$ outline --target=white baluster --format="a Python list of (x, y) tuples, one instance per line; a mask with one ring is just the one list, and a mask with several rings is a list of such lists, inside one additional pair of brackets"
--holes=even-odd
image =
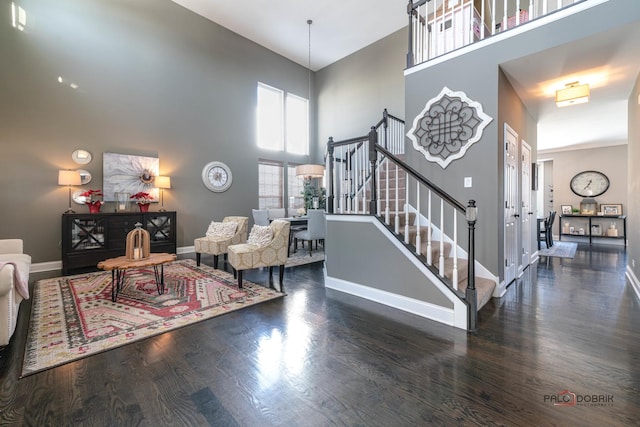
[(420, 182), (416, 179), (416, 195), (417, 193), (416, 206), (417, 211), (416, 214), (416, 233), (417, 231), (415, 244), (416, 250), (416, 255), (420, 255), (421, 240), (420, 231), (420, 214), (421, 210), (420, 201)]
[(516, 24), (514, 25), (518, 26), (521, 23), (520, 18), (520, 0), (517, 0), (516, 3)]
[(358, 148), (356, 143), (353, 156), (354, 155), (355, 159), (355, 163), (353, 173), (353, 177), (355, 181), (353, 189), (354, 193), (354, 201), (353, 205), (354, 213), (357, 214), (359, 213), (359, 185), (360, 175), (358, 170), (360, 162), (359, 161), (359, 153)]
[(444, 256), (444, 201), (445, 200), (441, 199), (440, 206), (440, 247), (439, 245), (440, 250), (439, 259), (439, 275), (443, 278), (445, 273)]
[(533, 0), (530, 0), (528, 10), (529, 20), (536, 18), (536, 14), (534, 9), (533, 6)]
[(351, 153), (351, 144), (347, 145), (348, 173), (347, 175), (348, 179), (348, 186), (347, 209), (347, 213), (351, 213), (352, 208), (352, 204), (351, 193), (353, 188), (353, 159)]
[(385, 164), (385, 174), (386, 178), (385, 183), (385, 223), (389, 225), (390, 221), (389, 214), (389, 185), (390, 165), (389, 160), (387, 157)]
[(457, 211), (454, 207), (453, 226), (454, 224), (453, 237), (453, 268), (452, 277), (453, 287), (456, 291), (458, 288), (458, 281), (459, 283), (458, 274), (458, 268), (457, 245)]
[[(405, 172), (405, 204), (404, 208), (405, 216), (405, 240), (404, 238), (405, 243), (409, 243), (409, 214), (407, 205), (409, 200), (409, 174)], [(398, 200), (396, 203), (396, 211), (398, 211)]]
[(398, 206), (399, 202), (399, 183), (398, 185), (399, 177), (399, 169), (397, 163), (394, 163), (395, 171), (395, 208), (394, 229), (396, 234), (399, 234), (399, 226), (400, 222), (399, 217), (399, 210)]
[(563, 5), (562, 4), (562, 0), (557, 0), (557, 5), (556, 10), (557, 10), (561, 9)]
[(547, 14), (548, 6), (548, 0), (543, 0), (543, 4), (542, 15), (543, 16)]
[(492, 5), (491, 12), (492, 10), (491, 25), (491, 33), (494, 34), (495, 34), (496, 24), (495, 18), (496, 4), (496, 0), (494, 0), (492, 1)]
[(377, 182), (376, 189), (377, 193), (376, 204), (376, 214), (381, 217), (381, 187), (380, 176), (381, 172), (380, 170), (383, 164), (384, 160), (382, 158), (378, 163), (376, 171), (376, 178)]
[(427, 260), (427, 264), (432, 266), (432, 222), (431, 213), (432, 197), (432, 193), (430, 189), (428, 192), (428, 207), (427, 218), (428, 222), (427, 237), (427, 254), (426, 252)]
[(502, 24), (501, 31), (503, 31), (507, 30), (508, 18), (508, 7), (507, 0), (504, 0), (503, 13), (503, 19)]
[(366, 202), (367, 198), (367, 187), (368, 187), (366, 179), (367, 175), (367, 159), (366, 157), (368, 150), (364, 142), (361, 147), (362, 154), (361, 157), (362, 162), (361, 169), (361, 173), (362, 177), (361, 181), (362, 201), (362, 213), (365, 214), (367, 213), (367, 206)]

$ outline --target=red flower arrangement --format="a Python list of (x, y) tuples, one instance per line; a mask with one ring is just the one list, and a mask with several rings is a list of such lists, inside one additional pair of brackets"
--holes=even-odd
[(129, 197), (132, 199), (136, 199), (137, 200), (137, 204), (141, 205), (144, 204), (149, 204), (153, 200), (153, 196), (149, 193), (145, 192), (139, 192)]
[(85, 197), (85, 204), (89, 206), (89, 211), (92, 213), (99, 212), (101, 205), (105, 203), (101, 200), (96, 199), (103, 196), (102, 192), (98, 189), (99, 190), (90, 189), (80, 194), (80, 196)]

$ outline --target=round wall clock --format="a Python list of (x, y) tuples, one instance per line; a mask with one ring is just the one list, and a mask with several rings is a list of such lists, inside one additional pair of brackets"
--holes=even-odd
[(604, 193), (608, 190), (610, 183), (608, 177), (603, 173), (596, 171), (582, 171), (573, 177), (570, 182), (570, 189), (577, 195), (583, 197), (595, 197)]
[(216, 161), (206, 164), (202, 171), (202, 178), (203, 182), (208, 189), (215, 192), (224, 192), (232, 185), (232, 174), (230, 169), (226, 164)]

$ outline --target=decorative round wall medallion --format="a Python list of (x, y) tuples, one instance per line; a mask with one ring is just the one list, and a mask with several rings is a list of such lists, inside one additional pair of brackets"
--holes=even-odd
[(232, 185), (232, 174), (230, 169), (226, 164), (216, 161), (206, 164), (202, 171), (202, 179), (205, 186), (210, 190), (216, 192), (224, 192)]
[(583, 197), (595, 197), (603, 194), (608, 190), (610, 183), (608, 178), (604, 173), (596, 171), (582, 171), (573, 177), (570, 182), (570, 189), (577, 195)]
[(81, 185), (84, 185), (90, 183), (92, 179), (92, 177), (91, 173), (85, 170), (81, 169), (78, 170), (81, 178)]
[(87, 164), (91, 162), (92, 158), (92, 157), (91, 153), (85, 150), (82, 149), (78, 149), (72, 152), (72, 158), (75, 163), (80, 164)]

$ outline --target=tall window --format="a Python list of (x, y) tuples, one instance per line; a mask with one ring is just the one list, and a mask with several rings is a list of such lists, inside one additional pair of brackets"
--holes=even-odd
[(290, 164), (288, 167), (288, 207), (294, 209), (304, 207), (304, 198), (302, 193), (304, 189), (304, 179), (296, 175), (295, 165)]
[(309, 151), (309, 104), (308, 100), (289, 93), (285, 95), (284, 91), (258, 82), (257, 111), (257, 145), (261, 148), (281, 151), (285, 150), (289, 153), (307, 155)]
[(283, 207), (284, 189), (284, 167), (281, 162), (265, 160), (259, 160), (259, 209), (276, 208)]

